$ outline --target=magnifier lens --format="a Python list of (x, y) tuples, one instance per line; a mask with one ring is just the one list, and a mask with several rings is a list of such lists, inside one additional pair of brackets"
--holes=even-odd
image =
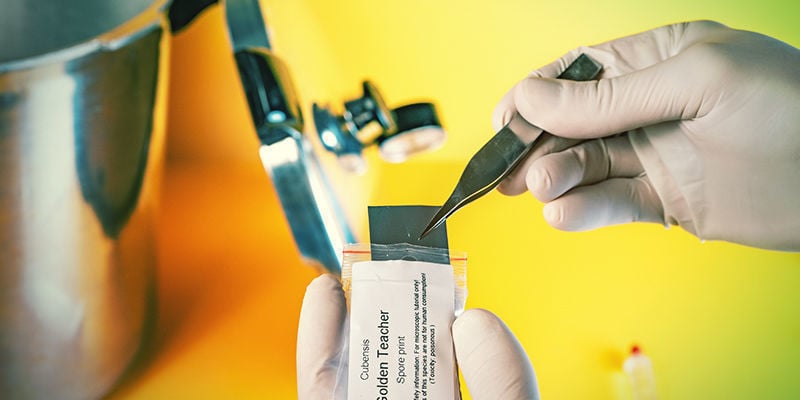
[(383, 159), (389, 162), (399, 163), (404, 161), (411, 156), (425, 151), (434, 150), (442, 146), (446, 138), (446, 133), (440, 126), (426, 126), (399, 133), (384, 140), (380, 146), (380, 154)]
[(367, 166), (366, 161), (362, 155), (352, 153), (354, 154), (342, 154), (338, 156), (338, 162), (341, 168), (347, 172), (359, 175), (366, 173)]
[(413, 103), (394, 109), (394, 115), (397, 122), (397, 132), (379, 137), (380, 155), (385, 161), (398, 163), (402, 162), (414, 155), (422, 152), (436, 149), (444, 143), (446, 135), (438, 118), (436, 110), (432, 103)]

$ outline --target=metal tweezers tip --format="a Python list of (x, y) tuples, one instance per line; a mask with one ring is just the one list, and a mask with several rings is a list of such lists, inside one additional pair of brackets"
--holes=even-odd
[(420, 235), (418, 239), (418, 240), (422, 240), (425, 237), (442, 223), (443, 219), (439, 218), (434, 218), (423, 231)]

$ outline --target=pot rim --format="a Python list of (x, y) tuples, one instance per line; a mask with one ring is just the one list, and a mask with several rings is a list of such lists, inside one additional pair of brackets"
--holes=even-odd
[(0, 63), (0, 74), (16, 70), (29, 69), (44, 65), (57, 64), (80, 58), (92, 53), (100, 51), (113, 51), (123, 47), (156, 29), (168, 27), (166, 11), (171, 0), (154, 0), (152, 4), (138, 14), (114, 28), (80, 43), (42, 54), (8, 61)]

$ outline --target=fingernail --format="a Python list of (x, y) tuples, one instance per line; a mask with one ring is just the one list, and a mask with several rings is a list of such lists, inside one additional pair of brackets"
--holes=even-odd
[(544, 217), (546, 221), (550, 224), (557, 224), (561, 222), (561, 209), (556, 205), (549, 203), (544, 205), (543, 211)]
[(542, 173), (539, 169), (531, 168), (527, 176), (526, 183), (529, 190), (533, 192), (541, 187)]
[(509, 110), (507, 110), (503, 112), (502, 119), (502, 124), (505, 125), (511, 120), (515, 112), (516, 111)]
[(526, 184), (531, 191), (540, 198), (546, 201), (552, 200), (549, 198), (545, 199), (543, 196), (547, 197), (551, 190), (552, 182), (550, 175), (546, 169), (539, 167), (534, 167), (529, 170), (526, 179)]
[(319, 287), (324, 288), (329, 290), (333, 289), (337, 289), (341, 287), (339, 279), (331, 274), (326, 273), (317, 277), (310, 282), (308, 286), (309, 288), (314, 287)]

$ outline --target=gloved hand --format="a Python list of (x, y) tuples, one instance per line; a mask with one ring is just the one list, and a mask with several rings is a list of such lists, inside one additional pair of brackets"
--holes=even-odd
[[(492, 399), (506, 399), (510, 400), (539, 399), (538, 388), (533, 369), (528, 358), (520, 344), (502, 321), (489, 311), (474, 309), (465, 312), (453, 322), (452, 331), (456, 356), (460, 368), (473, 399), (477, 400)], [(316, 278), (307, 287), (300, 317), (297, 347), (297, 379), (299, 400), (346, 399), (347, 357), (341, 353), (346, 339), (346, 306), (344, 294), (337, 278), (327, 274)], [(336, 386), (341, 390), (333, 393)]]
[[(511, 89), (494, 111), (493, 126), (499, 130), (517, 111), (530, 122), (561, 138), (553, 138), (524, 162), (498, 189), (511, 196), (528, 190), (543, 203), (546, 222), (561, 230), (578, 231), (633, 221), (647, 221), (678, 225), (702, 239), (717, 239), (769, 249), (800, 251), (800, 50), (777, 40), (757, 33), (735, 30), (707, 20), (667, 26), (595, 46), (575, 49), (553, 63), (535, 71)], [(576, 82), (552, 79), (581, 53), (586, 53), (605, 67), (598, 81)], [(567, 138), (584, 140), (581, 144), (566, 148)]]

